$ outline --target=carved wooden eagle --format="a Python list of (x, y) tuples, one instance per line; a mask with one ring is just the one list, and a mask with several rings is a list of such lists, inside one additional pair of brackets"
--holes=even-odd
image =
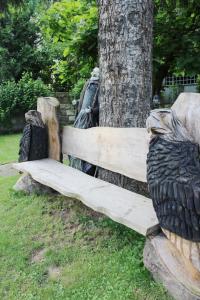
[(172, 242), (185, 257), (190, 260), (195, 268), (200, 271), (200, 254), (199, 250), (200, 234), (200, 173), (199, 148), (198, 144), (194, 143), (185, 128), (177, 118), (175, 114), (172, 110), (160, 109), (151, 112), (150, 116), (147, 120), (147, 130), (152, 133), (147, 160), (147, 179), (150, 193), (153, 201), (153, 205), (157, 215), (158, 219), (163, 231)]
[(19, 158), (19, 162), (35, 160), (43, 159), (48, 157), (48, 136), (47, 131), (41, 117), (41, 115), (38, 111), (32, 110), (30, 110), (25, 114), (26, 124), (23, 131), (22, 137), (20, 141)]

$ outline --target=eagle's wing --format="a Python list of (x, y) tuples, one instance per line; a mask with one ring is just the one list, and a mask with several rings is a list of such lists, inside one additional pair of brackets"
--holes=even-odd
[(29, 155), (31, 140), (31, 125), (29, 124), (27, 124), (24, 128), (21, 140), (20, 141), (19, 158), (19, 162), (28, 161), (29, 159)]
[(33, 125), (31, 125), (31, 142), (29, 154), (29, 161), (42, 159), (48, 157), (48, 136), (47, 129), (45, 128)]
[(156, 213), (161, 226), (162, 227), (186, 239), (193, 241), (200, 241), (200, 175), (198, 146), (189, 142), (171, 142), (158, 138), (150, 147), (147, 162), (147, 178), (151, 195)]

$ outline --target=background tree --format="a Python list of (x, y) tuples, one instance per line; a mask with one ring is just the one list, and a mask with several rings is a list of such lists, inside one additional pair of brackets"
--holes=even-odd
[[(21, 115), (28, 110), (36, 108), (36, 101), (38, 96), (47, 96), (53, 94), (49, 83), (51, 83), (51, 66), (53, 62), (52, 49), (47, 46), (42, 37), (39, 26), (39, 19), (40, 15), (38, 11), (45, 8), (43, 3), (42, 5), (40, 0), (30, 0), (25, 3), (18, 6), (12, 6), (8, 0), (9, 5), (6, 6), (0, 16), (0, 94), (0, 123), (4, 125), (7, 129), (11, 124), (12, 117)], [(48, 83), (48, 86), (43, 83)]]
[(89, 79), (91, 71), (97, 63), (97, 45), (98, 23), (98, 12), (95, 0), (84, 0), (70, 1), (62, 0), (59, 2), (55, 2), (44, 14), (41, 23), (43, 34), (47, 43), (58, 50), (58, 56), (54, 61), (53, 70), (53, 74), (68, 91), (71, 91), (73, 96), (79, 96), (86, 79)]
[(9, 5), (14, 5), (16, 6), (22, 4), (23, 0), (0, 0), (0, 10), (1, 12), (7, 10)]
[(36, 14), (36, 3), (29, 3), (24, 6), (16, 8), (10, 7), (8, 11), (0, 16), (0, 24), (1, 28), (0, 33), (0, 83), (7, 80), (12, 80), (19, 81), (25, 71), (26, 72), (32, 73), (34, 79), (39, 77), (44, 79), (45, 81), (49, 81), (50, 77), (49, 68), (52, 62), (51, 54), (48, 48), (44, 45), (38, 24), (38, 18)]
[[(150, 109), (150, 101), (152, 94), (152, 38), (153, 16), (153, 6), (152, 1), (148, 0), (138, 1), (129, 0), (119, 1), (109, 1), (99, 0), (100, 10), (99, 33), (99, 58), (101, 78), (100, 79), (100, 126), (121, 127), (145, 127), (145, 122)], [(123, 186), (129, 185), (126, 178), (103, 169), (100, 173), (100, 177), (105, 180)]]
[[(98, 20), (96, 1), (92, 0), (66, 1), (55, 2), (44, 15), (43, 20), (43, 31), (46, 40), (49, 44), (59, 48), (58, 54), (53, 67), (54, 76), (66, 87), (72, 91), (72, 95), (78, 97), (85, 80), (89, 77), (90, 70), (97, 64), (98, 58), (97, 46)], [(170, 74), (181, 75), (185, 74), (190, 75), (199, 74), (199, 45), (200, 33), (199, 35), (200, 2), (193, 0), (189, 1), (159, 0), (154, 0), (154, 28), (153, 75), (153, 94), (160, 94), (164, 77)]]
[[(96, 0), (64, 0), (58, 1), (46, 0), (8, 1), (0, 0), (0, 5), (4, 11), (0, 13), (0, 83), (9, 80), (20, 81), (24, 72), (32, 75), (33, 79), (41, 78), (44, 82), (52, 85), (55, 90), (67, 90), (71, 96), (78, 98), (85, 82), (89, 77), (92, 68), (98, 64), (98, 48), (97, 44), (98, 24), (98, 12)], [(152, 0), (155, 6), (154, 15), (153, 88), (153, 94), (161, 94), (163, 78), (169, 75), (192, 75), (200, 74), (199, 68), (200, 62), (199, 52), (200, 48), (200, 31), (199, 27), (200, 21), (200, 1), (190, 0), (179, 1), (169, 0)], [(133, 20), (123, 8), (129, 5), (127, 0), (119, 4), (112, 3), (108, 1), (107, 5), (113, 10), (106, 15), (108, 18), (117, 11), (118, 7), (123, 10), (119, 14), (120, 19), (112, 22), (108, 19), (105, 24), (106, 29), (108, 20), (113, 27), (116, 22), (116, 29), (111, 27), (116, 37), (116, 42), (113, 35), (108, 35), (102, 39), (102, 50), (104, 41), (113, 39), (113, 45), (112, 49), (106, 46), (111, 54), (110, 62), (113, 54), (117, 56), (113, 60), (113, 65), (109, 63), (109, 75), (111, 79), (130, 76), (134, 66), (130, 64), (129, 76), (123, 69), (129, 62), (119, 60), (118, 56), (123, 52), (130, 57), (135, 54), (135, 50), (126, 53), (131, 46), (132, 40), (138, 48), (143, 37), (138, 36), (126, 41), (126, 48), (122, 40), (121, 49), (119, 40), (122, 34), (132, 35), (132, 27), (136, 26), (140, 13), (133, 14)], [(126, 117), (122, 118), (121, 122), (125, 127), (124, 118), (129, 125), (129, 117), (124, 104), (120, 104)], [(126, 101), (133, 110), (133, 106), (129, 99), (129, 91)], [(124, 95), (128, 90), (125, 86), (130, 83), (123, 83)], [(135, 113), (143, 111), (134, 105)], [(101, 8), (106, 7), (104, 1), (100, 1)], [(114, 73), (112, 69), (118, 70), (119, 75)], [(121, 95), (118, 88), (116, 88), (117, 95)], [(134, 0), (131, 7), (138, 4)], [(116, 104), (113, 99), (113, 112)], [(141, 28), (143, 32), (143, 24), (138, 23)], [(100, 21), (100, 26), (102, 31), (103, 25)], [(139, 64), (137, 60), (136, 72)], [(130, 90), (135, 93), (134, 87)], [(145, 7), (145, 2), (140, 6)], [(100, 10), (101, 16), (104, 12)], [(148, 50), (144, 49), (144, 54)], [(102, 60), (104, 55), (102, 51)]]
[(154, 0), (155, 5), (154, 6), (154, 61), (153, 63), (154, 67), (154, 79), (153, 83), (154, 89), (153, 93), (159, 95), (162, 89), (162, 82), (165, 77), (172, 74), (181, 75), (195, 75), (200, 73), (200, 58), (199, 54), (200, 50), (200, 2), (193, 0), (187, 1), (159, 0)]

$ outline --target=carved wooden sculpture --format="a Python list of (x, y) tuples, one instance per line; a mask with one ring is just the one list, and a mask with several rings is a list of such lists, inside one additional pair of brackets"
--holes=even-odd
[(200, 125), (200, 117), (199, 119), (200, 113), (200, 93), (182, 93), (178, 96), (177, 100), (173, 103), (172, 110), (175, 111), (178, 118), (182, 123), (187, 130), (194, 141), (200, 145), (200, 129), (199, 131)]
[(149, 189), (157, 216), (164, 233), (170, 241), (176, 248), (182, 257), (186, 267), (195, 279), (200, 279), (200, 173), (199, 148), (197, 144), (192, 141), (192, 139), (173, 111), (171, 110), (153, 110), (147, 120), (147, 130), (152, 133), (147, 161), (147, 178)]
[(41, 117), (41, 114), (37, 111), (33, 110), (29, 110), (25, 115), (26, 122), (26, 126), (24, 128), (22, 137), (20, 141), (19, 160), (19, 162), (32, 160), (36, 160), (49, 157), (48, 156), (48, 136), (47, 131)]
[[(48, 135), (47, 130), (42, 120), (41, 113), (35, 110), (30, 110), (25, 114), (26, 124), (23, 131), (22, 137), (20, 141), (19, 158), (19, 162), (29, 161), (42, 159), (48, 157)], [(22, 191), (28, 193), (34, 193), (38, 194), (51, 192), (51, 189), (42, 185), (31, 178), (30, 174), (24, 173), (19, 179), (13, 188), (18, 191)]]

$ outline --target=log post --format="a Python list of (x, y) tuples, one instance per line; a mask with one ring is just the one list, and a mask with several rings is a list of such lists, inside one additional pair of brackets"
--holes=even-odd
[(173, 298), (177, 300), (200, 300), (200, 279), (191, 267), (190, 271), (183, 257), (174, 245), (161, 233), (161, 234), (147, 238), (143, 254), (143, 259), (145, 267), (150, 271), (154, 279), (159, 282), (162, 282), (165, 287)]
[(61, 148), (60, 144), (59, 131), (59, 123), (58, 123), (56, 111), (60, 104), (58, 100), (56, 98), (52, 97), (39, 97), (37, 101), (37, 110), (41, 113), (43, 122), (47, 126), (49, 141), (49, 158), (51, 158), (55, 160), (60, 161)]

